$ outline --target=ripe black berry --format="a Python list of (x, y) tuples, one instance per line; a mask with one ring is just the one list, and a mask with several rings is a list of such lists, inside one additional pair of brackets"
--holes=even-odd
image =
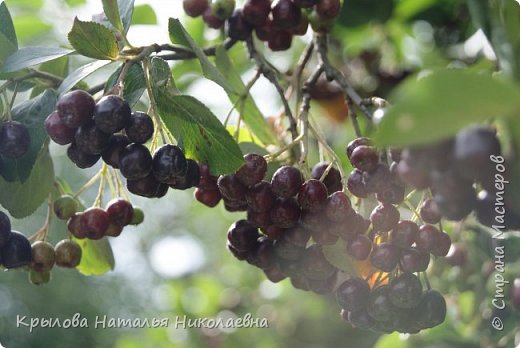
[(31, 245), (32, 252), (32, 256), (31, 269), (37, 272), (47, 272), (51, 270), (55, 263), (56, 257), (54, 247), (50, 244), (46, 242), (40, 241), (36, 241)]
[(378, 153), (375, 148), (370, 146), (361, 145), (356, 147), (353, 151), (350, 156), (350, 161), (354, 167), (362, 171), (371, 172), (376, 169), (377, 165), (379, 161), (379, 157)]
[(332, 194), (328, 197), (325, 209), (325, 213), (330, 220), (334, 222), (340, 222), (348, 220), (352, 217), (355, 212), (352, 208), (350, 200), (346, 194), (341, 191), (337, 191)]
[(388, 186), (384, 188), (380, 191), (376, 193), (376, 199), (380, 202), (386, 204), (398, 204), (402, 203), (405, 197), (405, 185), (401, 183), (396, 181), (392, 181)]
[(83, 239), (87, 237), (86, 236), (85, 230), (81, 224), (81, 219), (82, 213), (75, 213), (67, 222), (67, 228), (70, 233), (75, 237), (79, 239)]
[(267, 163), (263, 156), (255, 154), (249, 153), (244, 156), (245, 163), (238, 169), (235, 175), (240, 182), (247, 187), (251, 187), (260, 182), (264, 177), (267, 171)]
[(365, 198), (367, 197), (369, 193), (365, 185), (365, 183), (363, 179), (363, 172), (357, 169), (354, 169), (349, 176), (348, 180), (347, 181), (347, 187), (350, 192), (355, 196), (361, 198)]
[(363, 137), (361, 137), (353, 140), (347, 145), (346, 152), (347, 157), (350, 159), (353, 152), (358, 146), (369, 146), (371, 145), (371, 141), (367, 138)]
[(114, 223), (121, 226), (125, 226), (129, 224), (132, 220), (133, 216), (133, 208), (132, 204), (128, 201), (124, 199), (119, 198), (117, 199), (113, 199), (107, 204), (106, 211), (109, 217), (111, 223)]
[(432, 224), (436, 224), (440, 221), (442, 217), (438, 208), (434, 200), (432, 199), (428, 199), (424, 201), (420, 207), (420, 215), (422, 219), (425, 223)]
[(79, 168), (83, 169), (91, 167), (97, 163), (101, 156), (97, 155), (88, 154), (79, 149), (75, 143), (72, 143), (67, 149), (67, 155), (70, 160)]
[(271, 0), (247, 0), (244, 4), (242, 8), (242, 12), (245, 20), (253, 26), (257, 26), (262, 24), (266, 21), (269, 14), (271, 10)]
[(115, 134), (111, 136), (110, 135), (108, 147), (103, 151), (101, 155), (104, 162), (114, 168), (119, 168), (120, 155), (122, 151), (126, 146), (130, 144), (130, 142), (127, 136), (122, 134)]
[(458, 244), (454, 243), (456, 244), (452, 244), (445, 258), (446, 262), (452, 266), (462, 266), (464, 265), (466, 261), (467, 253), (466, 249), (463, 244)]
[(71, 128), (76, 128), (81, 126), (91, 120), (95, 106), (95, 102), (90, 94), (82, 90), (75, 90), (67, 93), (60, 98), (57, 103), (57, 110), (65, 125)]
[(411, 273), (401, 273), (398, 277), (393, 279), (390, 284), (388, 294), (391, 303), (397, 307), (406, 309), (410, 309), (415, 307), (421, 301), (422, 293), (422, 286), (420, 281), (418, 277)]
[(403, 249), (401, 252), (401, 257), (399, 262), (400, 268), (403, 272), (408, 272), (412, 273), (425, 271), (428, 267), (430, 260), (430, 253), (424, 253), (419, 251), (415, 248), (410, 249)]
[(390, 235), (390, 242), (395, 245), (402, 248), (409, 248), (414, 243), (417, 236), (419, 232), (419, 228), (416, 223), (408, 220), (402, 220), (395, 226)]
[(247, 189), (238, 179), (235, 174), (225, 175), (219, 177), (217, 182), (218, 188), (224, 198), (233, 201), (237, 201), (245, 203), (246, 199), (245, 194), (246, 196)]
[(268, 39), (268, 47), (273, 51), (283, 51), (287, 50), (291, 47), (292, 41), (292, 36), (293, 36), (291, 32), (287, 30), (275, 30), (271, 32), (271, 35)]
[(265, 181), (261, 181), (246, 192), (245, 197), (249, 207), (252, 211), (259, 212), (266, 212), (270, 210), (275, 201), (275, 197), (271, 189), (271, 184)]
[(341, 5), (340, 0), (317, 0), (316, 6), (316, 10), (319, 16), (327, 19), (331, 19), (337, 17), (339, 14), (341, 7)]
[(368, 284), (365, 280), (358, 278), (351, 278), (340, 285), (337, 290), (336, 293), (337, 300), (340, 306), (344, 309), (351, 312), (357, 311), (365, 308), (369, 298), (370, 288)]
[(367, 307), (367, 311), (370, 316), (375, 320), (379, 322), (385, 322), (391, 320), (397, 311), (394, 305), (390, 301), (388, 294), (389, 292), (389, 286), (382, 286), (372, 290), (369, 296)]
[[(323, 180), (323, 182), (327, 188), (329, 195), (337, 191), (341, 191), (342, 189), (341, 175), (338, 169), (332, 166), (329, 171)], [(315, 179), (320, 180), (322, 176), (325, 172), (329, 165), (329, 162), (318, 162), (312, 169), (311, 174), (311, 178)]]
[(173, 189), (184, 190), (194, 187), (198, 185), (200, 180), (200, 170), (197, 162), (191, 159), (187, 159), (187, 167), (186, 172), (184, 176), (176, 177), (175, 182), (170, 185)]
[(228, 35), (231, 39), (244, 41), (250, 36), (252, 31), (252, 27), (244, 18), (242, 14), (241, 10), (236, 10), (231, 17), (227, 20), (228, 26)]
[(370, 216), (373, 227), (375, 231), (385, 232), (390, 230), (394, 228), (397, 224), (399, 220), (400, 215), (398, 210), (392, 205), (387, 205), (381, 204), (375, 207)]
[(301, 15), (301, 10), (290, 0), (279, 0), (272, 8), (273, 23), (275, 27), (283, 29), (287, 29), (295, 27), (298, 25)]
[(144, 144), (152, 137), (154, 130), (154, 126), (152, 118), (148, 114), (141, 112), (136, 111), (132, 113), (128, 123), (125, 128), (125, 132), (131, 142)]
[(321, 280), (325, 280), (331, 277), (337, 270), (335, 267), (328, 262), (323, 253), (321, 246), (314, 244), (306, 249), (302, 259), (302, 267), (303, 273), (306, 277), (310, 279)]
[(18, 158), (26, 154), (29, 149), (31, 141), (30, 136), (28, 130), (25, 125), (17, 121), (5, 121), (0, 128), (0, 154), (8, 158)]
[(348, 243), (347, 248), (347, 253), (353, 258), (360, 261), (367, 259), (372, 249), (372, 241), (365, 235), (358, 235), (357, 237)]
[(219, 190), (218, 189), (212, 190), (205, 189), (201, 188), (197, 188), (194, 192), (194, 196), (196, 200), (205, 205), (211, 208), (216, 206), (220, 201), (222, 197)]
[(157, 180), (163, 183), (170, 184), (175, 184), (178, 179), (186, 175), (187, 169), (187, 161), (182, 150), (177, 146), (169, 144), (165, 144), (155, 151), (153, 158), (153, 173)]
[(82, 254), (82, 250), (78, 243), (72, 240), (62, 240), (56, 244), (55, 249), (56, 261), (56, 265), (67, 268), (74, 268), (80, 264)]
[(297, 223), (300, 217), (301, 212), (297, 202), (294, 198), (289, 198), (287, 199), (277, 199), (273, 205), (270, 211), (270, 217), (272, 222), (279, 227), (284, 228), (289, 228), (294, 227)]
[(98, 128), (94, 122), (90, 122), (78, 128), (75, 135), (75, 143), (78, 148), (83, 152), (87, 154), (95, 155), (99, 155), (108, 148), (109, 144), (110, 135), (103, 132)]
[(393, 270), (397, 265), (399, 261), (400, 257), (400, 251), (396, 246), (386, 242), (375, 245), (370, 256), (370, 261), (373, 266), (385, 272), (389, 272)]
[(11, 230), (11, 223), (9, 217), (4, 213), (0, 211), (0, 249), (2, 249), (7, 243), (10, 236)]
[(214, 16), (212, 11), (210, 7), (208, 5), (208, 8), (202, 13), (203, 20), (209, 28), (218, 29), (222, 27), (224, 25), (225, 21), (218, 18)]
[(417, 313), (421, 313), (417, 319), (418, 323), (425, 328), (431, 328), (436, 326), (444, 322), (446, 315), (446, 302), (444, 298), (438, 291), (434, 290), (425, 291), (419, 304), (417, 307)]
[(440, 237), (439, 236), (441, 233), (435, 226), (427, 224), (420, 226), (418, 235), (415, 240), (417, 249), (423, 252), (427, 253), (431, 253)]
[(277, 239), (274, 245), (275, 252), (278, 257), (286, 260), (295, 261), (300, 259), (306, 248), (294, 244), (285, 239)]
[(382, 192), (385, 188), (387, 184), (391, 181), (392, 177), (389, 168), (386, 164), (379, 163), (372, 172), (363, 172), (363, 179), (365, 186), (366, 190), (373, 193)]
[(152, 157), (147, 147), (143, 145), (134, 143), (129, 145), (122, 150), (120, 154), (119, 168), (122, 175), (126, 178), (130, 180), (134, 180), (143, 178), (147, 176), (152, 170)]
[[(151, 173), (143, 178), (132, 180), (128, 179), (126, 184), (127, 188), (131, 193), (144, 197), (153, 198), (157, 198), (163, 193), (165, 189), (168, 189), (168, 186), (159, 182), (152, 173)], [(135, 215), (135, 208), (134, 213)]]
[(436, 237), (436, 241), (431, 251), (432, 254), (436, 256), (446, 256), (450, 248), (451, 244), (451, 240), (448, 234), (444, 232), (439, 232)]
[(303, 176), (299, 169), (289, 166), (283, 166), (278, 169), (273, 175), (271, 182), (273, 192), (280, 198), (288, 198), (293, 196), (297, 194), (300, 188), (304, 181)]
[(29, 265), (32, 260), (32, 252), (31, 245), (28, 239), (22, 233), (15, 231), (11, 231), (7, 244), (2, 248), (0, 254), (2, 255), (4, 267), (9, 269)]
[(256, 244), (258, 237), (260, 237), (258, 229), (246, 220), (238, 220), (230, 226), (227, 235), (227, 239), (236, 250), (241, 251), (250, 251)]
[(54, 142), (61, 145), (66, 145), (71, 143), (74, 141), (75, 129), (67, 127), (63, 121), (56, 110), (47, 117), (44, 123), (45, 128), (47, 133)]
[(107, 95), (100, 99), (95, 106), (93, 118), (97, 128), (103, 132), (108, 134), (112, 134), (121, 130), (127, 125), (130, 119), (131, 111), (129, 104), (122, 98), (116, 95)]
[(327, 202), (327, 189), (325, 185), (320, 181), (315, 179), (310, 179), (301, 186), (298, 195), (298, 202), (302, 210), (306, 210), (311, 212), (315, 212), (319, 211), (324, 207)]

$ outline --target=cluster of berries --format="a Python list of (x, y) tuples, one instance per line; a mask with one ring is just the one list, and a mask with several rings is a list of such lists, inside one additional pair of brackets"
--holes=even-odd
[(73, 268), (80, 264), (81, 257), (81, 248), (77, 243), (71, 240), (63, 240), (57, 243), (54, 247), (49, 243), (41, 241), (36, 241), (32, 245), (27, 237), (20, 232), (11, 230), (11, 223), (9, 217), (4, 213), (0, 211), (0, 265), (8, 269), (24, 267), (29, 267), (30, 273), (30, 281), (35, 284), (40, 284), (47, 283), (50, 278), (50, 272), (54, 265), (67, 268)]
[(80, 168), (87, 168), (93, 166), (101, 158), (109, 165), (120, 170), (121, 174), (127, 179), (126, 185), (129, 191), (137, 195), (151, 198), (164, 196), (169, 187), (182, 190), (195, 186), (200, 178), (198, 164), (192, 160), (186, 159), (182, 150), (177, 146), (166, 144), (157, 149), (153, 156), (144, 144), (152, 138), (154, 131), (154, 123), (150, 116), (142, 112), (132, 112), (128, 103), (123, 99), (115, 95), (108, 95), (103, 97), (96, 103), (90, 94), (81, 90), (76, 90), (66, 94), (60, 98), (57, 104), (57, 110), (50, 114), (45, 122), (46, 130), (52, 140), (61, 145), (68, 145), (67, 154), (70, 160)]
[(249, 38), (254, 30), (258, 39), (267, 42), (268, 47), (274, 51), (282, 51), (290, 48), (293, 35), (305, 35), (310, 24), (313, 30), (317, 32), (328, 32), (332, 26), (334, 19), (339, 15), (341, 7), (341, 0), (278, 0), (271, 3), (271, 0), (246, 0), (241, 9), (235, 9), (235, 0), (215, 0), (211, 2), (207, 0), (183, 0), (184, 11), (190, 16), (195, 17), (201, 16), (208, 26), (215, 29), (223, 27), (227, 22), (227, 33), (230, 38), (236, 40), (245, 40)]
[(79, 239), (88, 239), (97, 240), (106, 236), (115, 237), (119, 236), (127, 225), (136, 225), (142, 222), (144, 218), (142, 210), (136, 207), (134, 208), (129, 201), (122, 199), (113, 199), (107, 205), (106, 209), (95, 207), (89, 208), (82, 212), (78, 212), (79, 205), (72, 196), (64, 195), (55, 201), (54, 206), (54, 210), (57, 217), (63, 220), (67, 220), (67, 227), (70, 233), (75, 237)]
[(434, 327), (442, 323), (446, 316), (446, 303), (443, 297), (438, 291), (432, 290), (423, 291), (422, 285), (418, 277), (412, 273), (405, 272), (394, 278), (390, 283), (371, 289), (367, 281), (360, 278), (352, 278), (344, 282), (337, 288), (336, 295), (338, 302), (342, 308), (341, 314), (343, 319), (355, 327), (386, 332), (417, 333), (421, 330)]

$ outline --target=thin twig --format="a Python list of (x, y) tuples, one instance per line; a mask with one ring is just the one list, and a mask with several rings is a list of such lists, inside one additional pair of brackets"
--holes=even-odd
[[(167, 50), (174, 51), (174, 53), (168, 54), (162, 54), (157, 56), (165, 60), (185, 60), (197, 58), (197, 55), (192, 50), (182, 47), (178, 46), (166, 45), (161, 45), (158, 47), (162, 50)], [(216, 50), (218, 46), (210, 47), (209, 48), (203, 49), (203, 53), (207, 56), (213, 56), (216, 54)], [(237, 41), (230, 39), (226, 39), (228, 40), (224, 41), (223, 47), (227, 50), (234, 46)]]

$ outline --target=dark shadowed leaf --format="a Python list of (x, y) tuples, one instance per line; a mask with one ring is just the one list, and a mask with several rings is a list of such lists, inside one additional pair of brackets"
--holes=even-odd
[[(142, 95), (146, 89), (146, 85), (144, 77), (144, 73), (141, 64), (133, 64), (124, 80), (124, 97), (127, 101), (132, 107), (137, 103)], [(105, 88), (105, 92), (112, 88), (116, 82), (121, 72), (121, 66), (110, 76), (106, 84)]]

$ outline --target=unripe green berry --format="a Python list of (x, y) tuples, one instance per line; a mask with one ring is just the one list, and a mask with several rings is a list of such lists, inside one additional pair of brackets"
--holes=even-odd
[(55, 263), (56, 257), (55, 252), (53, 246), (49, 243), (41, 241), (37, 241), (32, 244), (31, 248), (32, 252), (32, 258), (31, 269), (37, 272), (47, 272), (51, 270)]
[(29, 273), (29, 280), (31, 284), (37, 285), (41, 285), (49, 283), (51, 278), (51, 272), (47, 271), (48, 272), (38, 272), (31, 270)]
[(230, 17), (231, 17), (235, 8), (236, 4), (235, 0), (216, 0), (211, 4), (212, 15), (221, 20), (225, 20)]
[(137, 207), (134, 207), (133, 215), (130, 225), (137, 225), (141, 224), (144, 220), (144, 214), (143, 210)]
[(80, 264), (81, 260), (82, 250), (78, 243), (72, 240), (65, 239), (57, 243), (55, 247), (56, 259), (56, 264), (61, 267), (70, 268), (74, 268)]
[(79, 204), (77, 200), (73, 197), (69, 195), (63, 195), (55, 200), (53, 205), (54, 207), (54, 212), (57, 217), (62, 220), (66, 220), (73, 216), (77, 212), (79, 208)]

